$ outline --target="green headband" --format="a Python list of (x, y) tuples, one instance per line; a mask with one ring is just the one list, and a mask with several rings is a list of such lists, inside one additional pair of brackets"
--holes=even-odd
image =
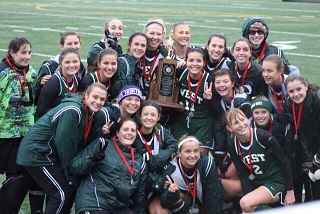
[(262, 108), (267, 109), (270, 113), (272, 110), (271, 103), (269, 101), (261, 100), (255, 100), (257, 101), (253, 101), (251, 105), (251, 111), (252, 113), (255, 109), (259, 108)]

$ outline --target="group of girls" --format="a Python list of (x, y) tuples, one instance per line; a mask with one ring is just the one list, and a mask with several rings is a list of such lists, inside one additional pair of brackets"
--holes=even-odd
[[(240, 205), (243, 212), (251, 212), (280, 201), (287, 205), (300, 201), (302, 185), (311, 184), (309, 199), (319, 199), (320, 146), (318, 141), (320, 92), (316, 85), (312, 85), (300, 74), (291, 74), (282, 51), (266, 42), (269, 31), (264, 19), (249, 18), (243, 25), (243, 38), (238, 39), (228, 51), (224, 34), (211, 34), (204, 49), (190, 46), (190, 27), (182, 22), (174, 24), (168, 40), (164, 40), (166, 28), (162, 19), (156, 17), (147, 23), (143, 32), (135, 32), (129, 37), (127, 53), (123, 54), (119, 41), (123, 35), (123, 22), (118, 19), (111, 19), (106, 22), (103, 39), (93, 45), (88, 54), (88, 72), (86, 76), (79, 52), (81, 47), (80, 36), (74, 32), (67, 32), (61, 35), (60, 44), (61, 54), (42, 64), (38, 75), (29, 64), (31, 53), (31, 44), (26, 38), (15, 38), (10, 42), (7, 55), (0, 65), (1, 99), (0, 173), (6, 173), (6, 180), (1, 188), (0, 210), (9, 213), (17, 213), (27, 192), (33, 188), (44, 192), (47, 198), (45, 213), (68, 213), (75, 202), (76, 213), (142, 213), (146, 210), (151, 213), (182, 213), (190, 212), (211, 213), (222, 213), (222, 199), (234, 196), (241, 196)], [(159, 61), (167, 57), (177, 60), (176, 78), (180, 88), (179, 101), (184, 110), (179, 111), (163, 108), (148, 99), (150, 83), (157, 78)], [(32, 209), (32, 213), (42, 212), (42, 205)], [(251, 102), (252, 98), (263, 93), (265, 97), (259, 96)], [(290, 170), (297, 164), (301, 167)], [(207, 155), (211, 152), (214, 159)]]

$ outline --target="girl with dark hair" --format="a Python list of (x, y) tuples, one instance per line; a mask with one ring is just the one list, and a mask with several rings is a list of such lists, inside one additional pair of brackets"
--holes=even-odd
[(88, 138), (91, 128), (93, 119), (95, 115), (102, 107), (106, 99), (106, 87), (100, 83), (92, 83), (84, 93), (84, 98), (77, 94), (68, 94), (63, 100), (61, 104), (55, 107), (40, 118), (31, 128), (27, 134), (23, 139), (20, 145), (17, 157), (17, 164), (24, 166), (27, 171), (34, 180), (41, 188), (45, 193), (48, 198), (45, 209), (45, 213), (69, 213), (74, 201), (75, 189), (78, 184), (78, 178), (70, 174), (69, 164), (73, 157), (85, 146), (89, 143)]
[(320, 91), (319, 86), (313, 84), (309, 84), (306, 78), (300, 74), (291, 74), (285, 79), (285, 84), (289, 97), (290, 98), (286, 100), (284, 109), (292, 115), (295, 134), (294, 133), (293, 144), (297, 148), (295, 152), (297, 162), (295, 163), (297, 167), (301, 169), (304, 173), (308, 173), (311, 181), (313, 200), (317, 200), (320, 199), (320, 134)]
[(3, 183), (0, 189), (0, 213), (18, 213), (21, 205), (29, 189), (28, 184), (30, 180), (28, 175), (22, 167), (16, 164), (16, 159), (19, 146), (23, 138), (34, 123), (34, 102), (37, 74), (35, 70), (29, 65), (31, 57), (31, 44), (26, 38), (20, 37), (16, 37), (9, 43), (7, 55), (0, 64), (0, 127), (0, 174), (6, 174), (6, 179)]
[(106, 214), (112, 213), (127, 214), (141, 214), (145, 213), (146, 184), (147, 180), (147, 171), (145, 162), (141, 155), (137, 154), (131, 146), (135, 142), (137, 134), (137, 125), (132, 118), (125, 118), (119, 122), (116, 131), (116, 135), (111, 139), (98, 138), (92, 142), (77, 155), (70, 163), (70, 171), (76, 176), (81, 176), (82, 178), (76, 194), (75, 207), (77, 214), (93, 213)]
[(60, 68), (50, 79), (43, 87), (39, 97), (37, 106), (36, 117), (39, 118), (46, 113), (51, 109), (56, 106), (60, 104), (62, 99), (64, 98), (66, 94), (73, 93), (77, 93), (79, 89), (78, 87), (79, 83), (79, 79), (76, 75), (80, 68), (80, 56), (78, 50), (74, 48), (66, 48), (61, 51), (59, 56)]
[(228, 49), (227, 48), (227, 42), (226, 37), (222, 34), (213, 34), (211, 35), (210, 35), (207, 43), (205, 49), (207, 53), (207, 58), (208, 56), (207, 62), (204, 68), (205, 71), (211, 74), (212, 74), (216, 71), (223, 68), (228, 68), (228, 67), (231, 62), (232, 56)]

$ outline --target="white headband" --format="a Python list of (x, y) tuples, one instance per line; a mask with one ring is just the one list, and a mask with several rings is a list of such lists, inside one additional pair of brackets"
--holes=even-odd
[(194, 137), (188, 137), (179, 142), (178, 147), (179, 150), (181, 146), (185, 143), (190, 141), (194, 141), (198, 143), (200, 146), (200, 142)]

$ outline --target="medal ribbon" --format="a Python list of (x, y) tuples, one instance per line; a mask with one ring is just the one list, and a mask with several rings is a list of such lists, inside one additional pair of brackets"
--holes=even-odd
[(140, 128), (139, 131), (140, 135), (141, 135), (145, 145), (146, 149), (148, 153), (150, 159), (152, 156), (152, 154), (149, 146), (148, 143), (144, 137), (142, 132), (142, 128)]
[(186, 174), (184, 170), (184, 168), (181, 162), (181, 157), (180, 159), (180, 163), (181, 169), (183, 173), (185, 181), (188, 187), (190, 193), (193, 199), (195, 199), (197, 192), (196, 190), (197, 186), (197, 171), (195, 167), (194, 171), (194, 177), (193, 188), (191, 188), (191, 186), (187, 179)]
[[(100, 71), (98, 71), (96, 72), (98, 80), (99, 83), (103, 83), (101, 79)], [(108, 82), (108, 86), (107, 89), (110, 89), (111, 87), (111, 81), (109, 78)]]
[(269, 129), (269, 133), (272, 134), (272, 130), (273, 122), (270, 116), (269, 121), (270, 125)]
[(123, 153), (116, 142), (116, 138), (114, 135), (113, 140), (113, 142), (116, 149), (121, 158), (125, 164), (132, 179), (132, 177), (134, 169), (134, 149), (133, 151), (132, 147), (129, 147), (131, 155), (132, 163), (132, 168), (130, 167), (128, 162), (125, 157)]
[[(273, 96), (274, 96), (277, 107), (277, 109), (280, 115), (281, 114), (283, 113), (284, 97), (284, 93), (282, 89), (281, 92), (281, 105), (280, 103), (276, 92), (274, 88), (274, 86), (272, 86), (271, 91), (272, 89)], [(284, 76), (282, 76), (282, 84), (284, 81)]]
[(8, 64), (10, 67), (15, 73), (18, 79), (22, 90), (22, 94), (24, 95), (25, 93), (25, 89), (27, 81), (26, 80), (26, 69), (23, 69), (23, 73), (24, 81), (23, 83), (22, 81), (19, 74), (15, 68), (10, 61), (8, 57), (5, 58), (5, 59)]
[(267, 41), (264, 43), (264, 45), (260, 53), (260, 55), (259, 55), (252, 50), (251, 53), (260, 60), (261, 60), (264, 55), (266, 48), (268, 44)]
[(301, 119), (302, 111), (304, 103), (304, 101), (300, 104), (298, 114), (298, 118), (296, 118), (295, 104), (296, 103), (292, 102), (292, 109), (294, 120), (294, 124), (296, 132), (297, 134), (297, 130), (298, 131)]
[[(217, 70), (217, 68), (220, 64), (222, 60), (222, 57), (219, 61), (214, 67), (211, 71), (211, 75), (212, 74)], [(210, 71), (209, 62), (207, 62), (207, 66)]]
[(84, 101), (85, 117), (85, 128), (84, 141), (84, 145), (86, 145), (88, 136), (90, 132), (91, 127), (93, 118), (93, 114), (91, 117), (89, 122), (89, 107), (88, 109), (85, 99)]
[(198, 93), (200, 88), (201, 83), (203, 78), (204, 73), (202, 71), (200, 77), (201, 78), (199, 78), (195, 92), (195, 96), (193, 100), (192, 99), (191, 81), (190, 73), (188, 73), (188, 87), (190, 99), (190, 104), (189, 108), (191, 109), (195, 102), (196, 102)]
[(144, 78), (147, 82), (149, 80), (154, 68), (156, 60), (157, 60), (158, 54), (155, 55), (153, 60), (148, 74), (146, 72), (146, 57), (145, 55), (142, 59), (143, 65), (144, 76)]
[[(244, 72), (244, 73), (241, 79), (242, 79), (241, 82), (242, 80), (242, 85), (244, 85), (245, 81), (245, 79), (247, 75), (248, 70), (251, 64), (251, 62), (249, 62), (246, 66)], [(238, 73), (239, 68), (237, 63), (236, 68), (236, 72)]]
[[(249, 149), (248, 156), (249, 154), (249, 163), (246, 163), (246, 161), (243, 161), (243, 162), (247, 168), (251, 171), (252, 171), (252, 165), (253, 165), (252, 161), (252, 157), (251, 153), (252, 154), (251, 150), (252, 146)], [(240, 140), (238, 138), (237, 140), (237, 144), (239, 153), (242, 160), (243, 160), (243, 157), (240, 144), (241, 144)], [(249, 142), (250, 146), (252, 144), (251, 140), (252, 134), (251, 128), (249, 128)]]

